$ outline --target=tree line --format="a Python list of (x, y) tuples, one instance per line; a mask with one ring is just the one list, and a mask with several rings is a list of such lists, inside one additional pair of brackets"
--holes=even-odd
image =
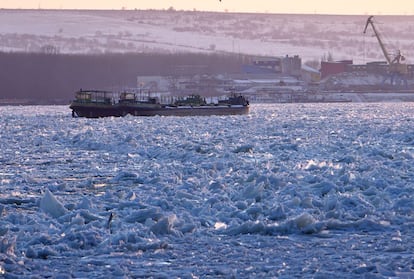
[(111, 90), (137, 87), (137, 76), (159, 75), (163, 76), (196, 74), (238, 73), (246, 58), (238, 55), (222, 54), (178, 53), (174, 54), (156, 53), (138, 53), (122, 54), (118, 53), (94, 55), (82, 54), (17, 53), (0, 52), (0, 99), (24, 99), (36, 104), (66, 104), (72, 99), (76, 90), (82, 89), (94, 89)]

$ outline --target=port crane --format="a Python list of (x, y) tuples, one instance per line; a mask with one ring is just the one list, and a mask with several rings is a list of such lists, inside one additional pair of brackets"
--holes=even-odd
[(384, 43), (379, 32), (375, 25), (373, 20), (373, 16), (371, 16), (367, 19), (363, 34), (364, 33), (365, 35), (369, 25), (371, 26), (379, 44), (385, 58), (389, 66), (389, 72), (391, 76), (391, 84), (394, 85), (394, 79), (399, 78), (400, 80), (404, 80), (405, 84), (407, 84), (407, 78), (408, 70), (407, 66), (404, 62), (406, 58), (402, 55), (400, 50), (397, 50), (396, 54), (392, 57), (386, 48)]

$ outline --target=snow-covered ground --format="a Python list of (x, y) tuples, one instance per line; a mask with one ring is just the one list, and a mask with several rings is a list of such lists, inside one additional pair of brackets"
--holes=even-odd
[[(256, 55), (273, 56), (300, 55), (303, 61), (320, 61), (322, 57), (332, 55), (334, 60), (353, 59), (356, 64), (385, 59), (371, 29), (364, 36), (363, 31), (368, 16), (309, 15), (214, 13), (190, 11), (115, 11), (47, 10), (0, 10), (0, 51), (27, 51), (38, 52), (49, 46), (55, 47), (61, 53), (145, 52), (229, 52)], [(413, 55), (412, 40), (414, 30), (414, 16), (376, 16), (375, 21), (390, 53), (400, 49), (411, 64)]]
[(413, 103), (315, 104), (253, 105), (249, 115), (241, 116), (122, 118), (89, 119), (71, 118), (68, 106), (0, 107), (0, 190), (0, 277), (11, 278), (247, 278), (413, 278), (414, 224), (414, 134)]

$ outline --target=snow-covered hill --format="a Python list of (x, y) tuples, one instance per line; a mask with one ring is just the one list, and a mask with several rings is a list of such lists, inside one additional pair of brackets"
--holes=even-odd
[[(300, 55), (304, 61), (318, 60), (330, 54), (337, 60), (344, 59), (352, 59), (357, 63), (383, 59), (379, 46), (372, 34), (362, 35), (367, 16), (300, 15), (258, 14), (215, 13), (191, 11), (91, 11), (67, 10), (0, 10), (0, 51), (54, 51), (62, 53), (142, 52), (230, 52), (269, 56)], [(414, 56), (414, 50), (411, 39), (414, 35), (414, 16), (377, 16), (377, 24), (388, 43), (388, 50), (401, 49), (409, 59)]]

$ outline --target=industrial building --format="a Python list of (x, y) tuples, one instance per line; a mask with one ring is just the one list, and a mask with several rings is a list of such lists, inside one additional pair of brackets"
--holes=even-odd
[(157, 92), (162, 95), (184, 96), (196, 93), (205, 96), (218, 96), (227, 94), (230, 90), (235, 90), (246, 95), (253, 101), (281, 101), (294, 92), (305, 92), (306, 84), (320, 81), (320, 74), (318, 70), (302, 65), (302, 60), (298, 55), (292, 56), (285, 55), (281, 57), (262, 57), (254, 59), (248, 64), (243, 64), (239, 73), (213, 75), (207, 74), (193, 74), (195, 75), (184, 74), (180, 71), (174, 76), (162, 77), (164, 76), (142, 76), (138, 77), (137, 84), (141, 92)]
[[(343, 61), (321, 62), (321, 67), (320, 71), (322, 79), (334, 75), (347, 72), (363, 72), (373, 74), (385, 75), (389, 73), (389, 64), (385, 61), (376, 61), (370, 62), (366, 64), (353, 64), (353, 60), (341, 60)], [(414, 78), (414, 64), (406, 64), (407, 72), (407, 78)]]

